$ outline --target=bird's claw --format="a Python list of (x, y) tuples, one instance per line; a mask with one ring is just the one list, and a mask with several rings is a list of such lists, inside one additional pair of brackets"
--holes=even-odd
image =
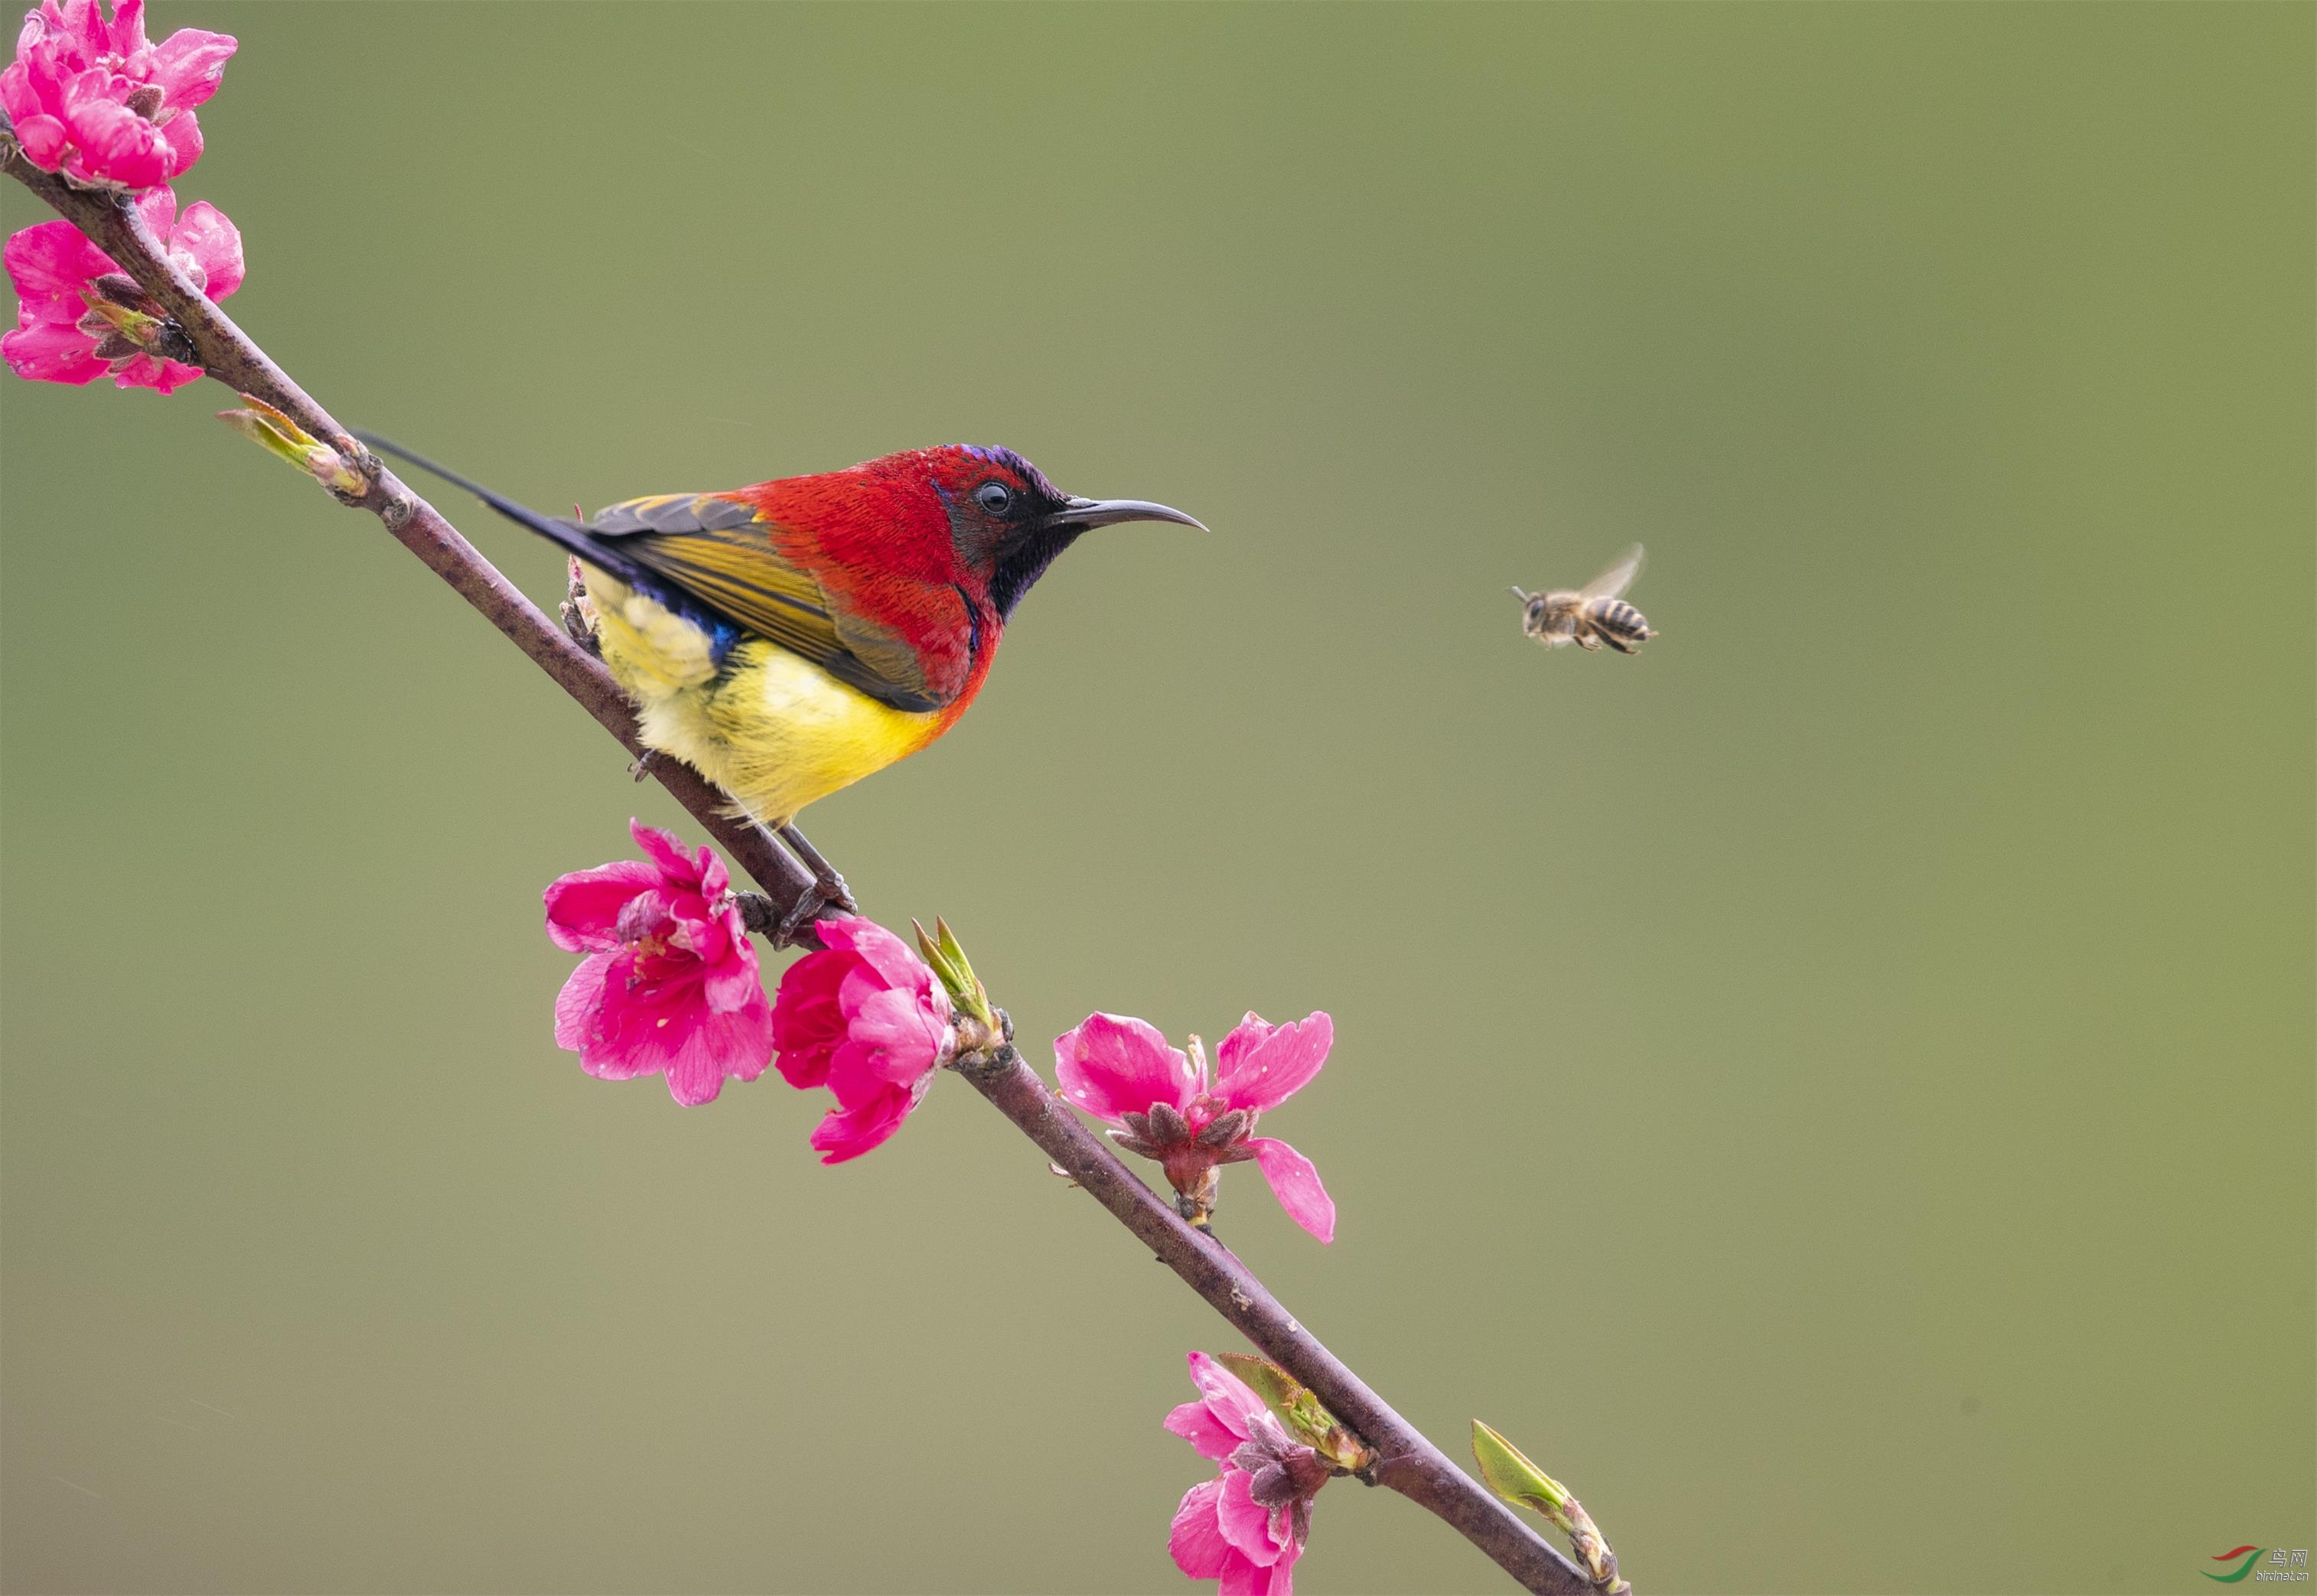
[(801, 946), (803, 934), (828, 907), (837, 907), (849, 914), (858, 909), (848, 895), (842, 893), (842, 881), (838, 881), (839, 895), (832, 895), (822, 882), (817, 880), (797, 898), (774, 928), (772, 939), (776, 947)]
[(628, 765), (628, 771), (633, 781), (640, 783), (650, 774), (658, 753), (658, 750), (647, 749)]
[(586, 591), (580, 562), (575, 557), (569, 559), (567, 594), (558, 608), (564, 632), (592, 655), (601, 658), (596, 611)]
[(815, 892), (829, 905), (847, 914), (857, 914), (860, 907), (843, 876), (832, 870), (825, 876), (816, 877)]
[(859, 906), (844, 878), (792, 824), (785, 824), (775, 828), (783, 843), (814, 878), (813, 894), (824, 905), (835, 907), (848, 914), (858, 914)]

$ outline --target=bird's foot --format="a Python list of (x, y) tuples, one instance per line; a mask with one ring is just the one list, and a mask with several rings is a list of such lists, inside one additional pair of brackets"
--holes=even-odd
[(784, 909), (773, 896), (758, 892), (742, 890), (732, 893), (732, 900), (747, 932), (765, 937), (776, 948), (806, 947), (809, 931), (830, 902), (816, 886), (809, 886), (797, 900)]
[(628, 765), (628, 771), (634, 781), (640, 783), (650, 774), (658, 756), (658, 750), (647, 749)]
[(848, 914), (858, 914), (859, 906), (842, 876), (792, 824), (783, 824), (775, 829), (782, 841), (814, 877), (814, 888), (803, 901), (819, 900), (813, 912), (818, 914), (819, 906), (835, 907)]
[(801, 893), (773, 930), (772, 940), (776, 947), (801, 945), (804, 934), (827, 909), (836, 907), (851, 914), (856, 907), (847, 896), (842, 898), (831, 895), (820, 882), (816, 881)]
[(784, 910), (773, 898), (762, 893), (741, 891), (733, 895), (748, 931), (766, 937), (777, 947), (802, 946), (813, 923), (832, 907), (848, 914), (858, 913), (858, 906), (842, 878), (793, 826), (784, 825), (772, 827), (813, 878)]
[(567, 594), (558, 609), (563, 629), (573, 640), (593, 655), (601, 658), (597, 611), (586, 591), (580, 562), (576, 557), (569, 559)]

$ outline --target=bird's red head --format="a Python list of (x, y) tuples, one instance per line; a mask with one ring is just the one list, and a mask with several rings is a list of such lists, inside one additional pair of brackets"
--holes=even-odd
[(1144, 501), (1085, 499), (1062, 493), (1024, 457), (999, 446), (952, 445), (887, 455), (844, 470), (765, 483), (748, 494), (774, 522), (810, 539), (816, 574), (851, 575), (875, 588), (886, 579), (956, 588), (1001, 624), (1035, 580), (1078, 536), (1096, 527), (1130, 521), (1163, 521), (1201, 526), (1193, 517), (1170, 507)]
[(1179, 510), (1145, 501), (1086, 499), (1061, 493), (1027, 459), (1009, 450), (988, 446), (953, 445), (891, 454), (839, 471), (766, 482), (736, 495), (758, 509), (783, 557), (810, 573), (856, 630), (865, 625), (912, 651), (930, 691), (962, 710), (987, 671), (993, 646), (1020, 599), (1058, 556), (1087, 530), (1132, 520), (1202, 524)]

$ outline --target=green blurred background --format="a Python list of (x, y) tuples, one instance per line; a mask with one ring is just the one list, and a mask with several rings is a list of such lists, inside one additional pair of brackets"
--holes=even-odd
[[(1082, 543), (1025, 603), (984, 701), (939, 747), (811, 811), (809, 828), (886, 922), (946, 914), (1034, 1047), (1099, 1006), (1215, 1039), (1241, 1011), (1334, 1013), (1339, 1044), (1320, 1082), (1266, 1123), (1315, 1157), (1344, 1214), (1331, 1249), (1293, 1229), (1250, 1174), (1228, 1181), (1221, 1227), (1304, 1321), (1446, 1447), (1484, 1415), (1584, 1495), (1644, 1592), (2186, 1591), (2227, 1547), (2313, 1545), (2313, 12), (2307, 5), (783, 8), (214, 4), (156, 8), (242, 39), (183, 193), (234, 217), (251, 266), (231, 313), (322, 401), (547, 507), (828, 468), (907, 445), (1006, 441), (1078, 493), (1166, 498), (1215, 529), (1121, 528)], [(598, 1083), (551, 1045), (543, 883), (625, 851), (627, 816), (684, 823), (591, 722), (401, 549), (209, 419), (231, 398), (4, 383), (5, 1586), (31, 1591), (1176, 1591), (1166, 1521), (1203, 1466), (1158, 1424), (1226, 1328), (954, 1080), (876, 1156), (827, 1171), (804, 1145), (823, 1104), (767, 1079), (685, 1111), (655, 1082)], [(1498, 1589), (1480, 1556), (1406, 1502), (1344, 1483), (1324, 1494), (1302, 1583), (1311, 1592)], [(1578, 583), (1634, 539), (1653, 557), (1634, 595), (1664, 636), (1636, 659), (1536, 651), (1505, 586)], [(535, 596), (558, 591), (554, 556), (450, 493), (439, 500)]]

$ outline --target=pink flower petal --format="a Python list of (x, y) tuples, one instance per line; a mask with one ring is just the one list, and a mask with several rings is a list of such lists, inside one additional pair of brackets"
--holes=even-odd
[(1277, 1561), (1282, 1552), (1270, 1532), (1270, 1511), (1253, 1502), (1249, 1475), (1234, 1467), (1223, 1473), (1218, 1505), (1218, 1521), (1222, 1538), (1236, 1550), (1256, 1564), (1266, 1567)]
[(65, 120), (67, 133), (78, 149), (77, 158), (67, 157), (65, 169), (85, 182), (106, 182), (138, 190), (166, 183), (173, 175), (168, 167), (167, 151), (154, 126), (117, 100), (91, 98), (73, 106)]
[(651, 865), (637, 860), (616, 860), (594, 869), (568, 873), (550, 884), (542, 894), (548, 934), (559, 948), (574, 952), (617, 947), (616, 929), (621, 911), (634, 896), (657, 886), (659, 875)]
[(192, 110), (176, 112), (165, 123), (156, 126), (156, 136), (162, 148), (166, 181), (173, 181), (192, 168), (203, 152), (204, 141), (199, 119)]
[(670, 885), (680, 884), (698, 890), (702, 869), (700, 859), (671, 833), (631, 820), (630, 824), (631, 837)]
[(33, 321), (27, 317), (27, 325), (0, 335), (0, 353), (12, 371), (22, 379), (83, 386), (108, 373), (109, 362), (94, 356), (94, 340), (68, 323)]
[(244, 280), (245, 265), (241, 236), (228, 218), (207, 201), (197, 201), (184, 210), (168, 242), (172, 254), (189, 254), (202, 271), (204, 293), (213, 303), (233, 295)]
[[(554, 1034), (558, 1047), (583, 1054), (583, 1067), (586, 1067), (585, 1056), (595, 1029), (595, 1016), (601, 1005), (607, 975), (618, 957), (611, 952), (598, 952), (584, 959), (568, 977), (556, 1000)], [(604, 1078), (624, 1079), (643, 1072), (640, 1066), (621, 1072), (615, 1065), (601, 1068), (589, 1067), (589, 1072)]]
[(1203, 1351), (1191, 1351), (1186, 1360), (1193, 1382), (1196, 1386), (1210, 1413), (1239, 1441), (1248, 1439), (1269, 1412), (1263, 1400), (1220, 1362)]
[(703, 955), (702, 998), (711, 1012), (728, 1014), (765, 1001), (755, 949), (746, 942), (735, 944), (727, 940), (719, 926), (715, 939), (718, 952)]
[(177, 218), (177, 201), (173, 190), (164, 187), (139, 195), (135, 202), (140, 216), (157, 236), (166, 244), (174, 230)]
[(1126, 1112), (1142, 1112), (1161, 1101), (1178, 1110), (1187, 1107), (1198, 1090), (1195, 1074), (1183, 1052), (1169, 1047), (1162, 1034), (1144, 1021), (1097, 1012), (1055, 1040), (1057, 1078), (1066, 1098), (1083, 1110), (1116, 1125)]
[(602, 955), (612, 961), (599, 1002), (589, 1016), (581, 1053), (582, 1067), (605, 1079), (623, 1079), (655, 1072), (670, 1074), (670, 1089), (680, 1102), (697, 1103), (712, 1100), (723, 1077), (753, 1080), (762, 1074), (772, 1055), (769, 1004), (760, 1003), (726, 1015), (711, 1012), (700, 1002), (697, 982), (684, 982), (670, 989), (625, 984), (622, 954)]
[(1333, 1045), (1332, 1020), (1325, 1012), (1316, 1012), (1303, 1021), (1273, 1028), (1250, 1012), (1221, 1048), (1215, 1094), (1230, 1106), (1258, 1111), (1276, 1107), (1319, 1074)]
[(869, 1066), (885, 1083), (908, 1084), (936, 1064), (948, 1030), (945, 1014), (930, 1012), (926, 1004), (908, 992), (886, 991), (874, 994), (847, 1014), (849, 1041), (867, 1051)]
[(217, 92), (227, 62), (237, 49), (237, 40), (232, 36), (188, 28), (178, 30), (153, 49), (147, 80), (164, 90), (166, 108), (182, 111), (204, 103)]
[(555, 1005), (554, 1036), (559, 1047), (577, 1052), (584, 1047), (590, 1017), (600, 1002), (605, 975), (614, 958), (610, 952), (591, 954), (574, 969), (559, 993)]
[(831, 1052), (825, 1083), (842, 1110), (876, 1101), (907, 1082), (891, 1078), (883, 1065), (886, 1058), (882, 1051), (855, 1039), (849, 1031)]
[(711, 849), (704, 847), (700, 851), (699, 892), (711, 903), (721, 900), (730, 889), (729, 871), (720, 858)]
[(792, 1086), (805, 1090), (826, 1083), (835, 1048), (845, 1039), (845, 1020), (836, 1000), (836, 988), (842, 978), (841, 959), (830, 954), (810, 954), (794, 963), (783, 974), (774, 1011), (774, 1030), (780, 1072)]
[(130, 359), (112, 371), (116, 386), (121, 388), (148, 388), (166, 396), (204, 375), (200, 368), (172, 361), (139, 354)]
[(694, 1024), (665, 1069), (670, 1093), (679, 1104), (694, 1107), (715, 1100), (726, 1077), (751, 1081), (762, 1074), (771, 1054), (770, 1007), (760, 999), (758, 1004), (735, 1013), (713, 1015)]
[(1233, 1547), (1230, 1552), (1230, 1560), (1222, 1575), (1218, 1589), (1218, 1596), (1268, 1596), (1271, 1570), (1248, 1559)]
[(663, 1070), (669, 1093), (675, 1102), (684, 1106), (702, 1106), (713, 1101), (720, 1092), (724, 1074), (702, 1027), (690, 1031)]
[(12, 61), (0, 70), (0, 108), (20, 129), (26, 120), (42, 113), (42, 108), (31, 85), (26, 63), (20, 59)]
[(1324, 1189), (1314, 1165), (1289, 1145), (1275, 1138), (1255, 1137), (1243, 1144), (1255, 1151), (1258, 1165), (1284, 1210), (1293, 1221), (1326, 1244), (1333, 1240), (1337, 1208)]
[(1218, 1477), (1193, 1486), (1181, 1500), (1170, 1530), (1168, 1548), (1181, 1573), (1190, 1579), (1221, 1579), (1233, 1555), (1228, 1543), (1223, 1539), (1218, 1520), (1218, 1503), (1223, 1483)]
[(1293, 1596), (1293, 1581), (1292, 1573), (1304, 1548), (1300, 1542), (1290, 1540), (1279, 1559), (1268, 1571), (1267, 1589), (1264, 1596)]
[(103, 54), (111, 48), (111, 35), (95, 0), (66, 0), (60, 9), (53, 9), (44, 3), (40, 14), (50, 19), (57, 27), (71, 35), (85, 55)]
[(686, 1000), (697, 997), (693, 982), (652, 982), (640, 979), (632, 950), (622, 949), (604, 955), (612, 960), (598, 1003), (587, 1016), (581, 1061), (584, 1067), (610, 1080), (662, 1072), (675, 1061), (695, 1027), (706, 1019), (704, 1008)]
[(1246, 1437), (1233, 1433), (1212, 1414), (1203, 1400), (1184, 1404), (1170, 1411), (1162, 1425), (1167, 1431), (1188, 1441), (1203, 1458), (1219, 1462), (1230, 1455)]
[(39, 113), (23, 117), (15, 122), (17, 137), (26, 156), (43, 170), (53, 172), (59, 168), (70, 147), (69, 136), (63, 122), (54, 115)]
[(34, 225), (12, 235), (0, 254), (13, 287), (28, 310), (34, 302), (58, 302), (58, 318), (76, 322), (85, 308), (80, 290), (95, 277), (115, 270), (115, 263), (69, 222), (58, 220)]
[(99, 28), (103, 30), (104, 48), (112, 53), (128, 58), (147, 47), (143, 24), (143, 0), (119, 0), (110, 29), (104, 29), (101, 13), (92, 5), (91, 14)]
[(1259, 1043), (1275, 1029), (1250, 1010), (1231, 1031), (1224, 1037), (1216, 1050), (1216, 1063), (1219, 1074), (1227, 1075), (1233, 1071), (1239, 1058)]
[(843, 917), (820, 921), (816, 928), (828, 948), (852, 952), (886, 986), (919, 991), (930, 989), (934, 980), (930, 970), (916, 951), (893, 932), (866, 917)]
[(821, 1163), (832, 1165), (861, 1155), (887, 1141), (897, 1130), (915, 1105), (912, 1096), (906, 1089), (892, 1088), (850, 1110), (832, 1110), (810, 1136), (810, 1145), (823, 1155)]

